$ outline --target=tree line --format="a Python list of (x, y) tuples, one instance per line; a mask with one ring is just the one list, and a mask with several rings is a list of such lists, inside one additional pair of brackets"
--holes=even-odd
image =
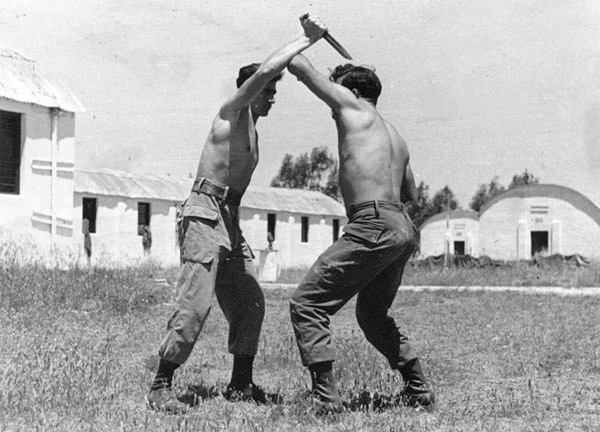
[[(309, 155), (308, 151), (295, 157), (289, 154), (284, 155), (278, 174), (271, 181), (271, 187), (297, 188), (317, 191), (342, 202), (338, 179), (338, 162), (329, 152), (325, 146), (313, 148)], [(447, 210), (454, 210), (460, 207), (454, 193), (448, 185), (437, 191), (430, 198), (430, 187), (422, 180), (417, 187), (418, 197), (417, 202), (408, 206), (409, 214), (417, 227), (430, 217)], [(470, 209), (477, 212), (490, 200), (501, 193), (519, 186), (539, 183), (539, 179), (526, 169), (523, 173), (513, 175), (511, 182), (507, 187), (500, 184), (498, 176), (494, 176), (489, 183), (479, 184), (469, 204)]]

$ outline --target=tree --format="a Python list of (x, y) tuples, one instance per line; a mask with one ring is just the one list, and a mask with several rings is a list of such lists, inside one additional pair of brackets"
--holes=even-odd
[(447, 184), (445, 187), (440, 190), (436, 192), (432, 199), (431, 206), (432, 204), (432, 214), (435, 214), (447, 211), (448, 210), (454, 210), (458, 207), (458, 203), (452, 190), (451, 190)]
[(484, 184), (480, 184), (478, 188), (469, 205), (470, 208), (474, 211), (479, 212), (481, 208), (488, 201), (505, 190), (504, 186), (499, 183), (497, 176), (494, 176), (488, 185)]
[(340, 202), (344, 201), (341, 195), (341, 191), (339, 185), (339, 168), (338, 163), (336, 160), (333, 166), (332, 166), (327, 178), (327, 181), (323, 193), (335, 199)]
[(522, 174), (518, 174), (514, 175), (508, 188), (509, 190), (515, 188), (519, 186), (534, 184), (539, 184), (539, 178), (535, 176), (526, 169)]
[(498, 176), (494, 176), (488, 185), (484, 184), (480, 184), (473, 197), (469, 206), (474, 211), (479, 212), (486, 202), (503, 192), (523, 185), (535, 184), (539, 184), (539, 179), (526, 169), (522, 174), (517, 174), (513, 176), (511, 182), (507, 189), (498, 182)]
[(411, 218), (414, 224), (418, 227), (428, 218), (433, 214), (433, 209), (431, 201), (429, 197), (429, 186), (422, 181), (421, 181), (417, 187), (417, 203), (411, 203), (408, 207), (408, 211)]
[(286, 154), (283, 159), (279, 172), (271, 181), (271, 187), (277, 187), (292, 188), (313, 190), (321, 192), (339, 201), (341, 199), (339, 191), (338, 172), (338, 163), (329, 153), (326, 147), (322, 146), (313, 148), (310, 154), (304, 153), (295, 158), (291, 154)]

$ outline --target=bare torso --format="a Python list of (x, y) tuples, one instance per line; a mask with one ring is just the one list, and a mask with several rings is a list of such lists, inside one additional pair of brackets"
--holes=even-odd
[(231, 187), (243, 195), (248, 186), (259, 158), (258, 147), (258, 139), (253, 119), (249, 107), (228, 118), (223, 118), (219, 116), (215, 119), (201, 155), (196, 178), (203, 177)]
[(337, 114), (336, 123), (338, 131), (338, 141), (340, 165), (339, 176), (341, 192), (347, 209), (350, 205), (373, 200), (399, 201), (399, 192), (396, 194), (397, 182), (393, 179), (397, 176), (398, 167), (403, 164), (398, 160), (398, 153), (395, 149), (395, 138), (391, 136), (386, 122), (377, 112), (374, 106), (363, 100), (359, 111), (355, 109)]

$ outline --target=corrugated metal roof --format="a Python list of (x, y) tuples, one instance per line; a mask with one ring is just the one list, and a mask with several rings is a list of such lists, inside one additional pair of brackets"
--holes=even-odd
[(182, 201), (188, 195), (191, 188), (192, 181), (178, 180), (166, 177), (161, 177), (146, 175), (135, 175), (127, 172), (105, 169), (97, 171), (85, 170), (76, 169), (74, 175), (74, 189), (77, 193), (98, 195), (173, 201)]
[[(450, 211), (449, 220), (464, 219), (471, 219), (477, 221), (478, 219), (478, 213), (470, 210), (458, 209)], [(434, 215), (425, 220), (421, 225), (421, 229), (427, 225), (438, 221), (445, 220), (447, 216), (447, 212), (442, 212)]]
[(15, 52), (0, 47), (0, 96), (9, 99), (21, 102), (30, 103), (52, 108), (56, 107), (68, 112), (84, 112), (85, 108), (74, 95), (54, 78), (42, 72), (35, 61), (26, 58)]
[(344, 206), (334, 199), (319, 192), (307, 190), (282, 188), (264, 187), (249, 187), (242, 200), (241, 205), (248, 208), (264, 209), (297, 213), (325, 215), (345, 216), (346, 214)]
[[(96, 171), (76, 169), (74, 176), (74, 189), (76, 193), (87, 194), (173, 201), (182, 201), (188, 196), (193, 183), (193, 179), (173, 179), (175, 178), (132, 174), (127, 172), (105, 169)], [(241, 207), (277, 212), (288, 212), (304, 214), (339, 216), (345, 216), (344, 206), (335, 200), (319, 192), (305, 190), (267, 187), (251, 187), (247, 189), (241, 203)]]

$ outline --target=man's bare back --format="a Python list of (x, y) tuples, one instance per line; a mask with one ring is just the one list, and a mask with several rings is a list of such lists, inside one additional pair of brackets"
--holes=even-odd
[(338, 131), (338, 142), (340, 165), (339, 177), (341, 192), (347, 207), (351, 205), (371, 200), (380, 200), (395, 201), (393, 174), (393, 167), (400, 164), (393, 162), (394, 151), (392, 139), (386, 127), (386, 123), (371, 104), (365, 101), (360, 101), (352, 109), (342, 110), (335, 118)]
[(345, 87), (341, 83), (343, 73), (334, 82), (317, 72), (303, 55), (296, 55), (287, 68), (293, 74), (332, 109), (338, 133), (338, 145), (340, 164), (339, 176), (341, 192), (347, 209), (352, 205), (367, 201), (380, 200), (400, 202), (402, 194), (411, 200), (416, 199), (416, 190), (409, 162), (409, 153), (405, 142), (393, 126), (379, 114), (375, 107), (377, 96), (361, 95), (358, 90)]
[(394, 193), (397, 201), (403, 202), (403, 195), (407, 201), (417, 201), (416, 191), (416, 187), (409, 161), (409, 154), (408, 147), (405, 141), (393, 125), (388, 121), (384, 119), (392, 144), (392, 155), (391, 159), (392, 163), (391, 170)]

